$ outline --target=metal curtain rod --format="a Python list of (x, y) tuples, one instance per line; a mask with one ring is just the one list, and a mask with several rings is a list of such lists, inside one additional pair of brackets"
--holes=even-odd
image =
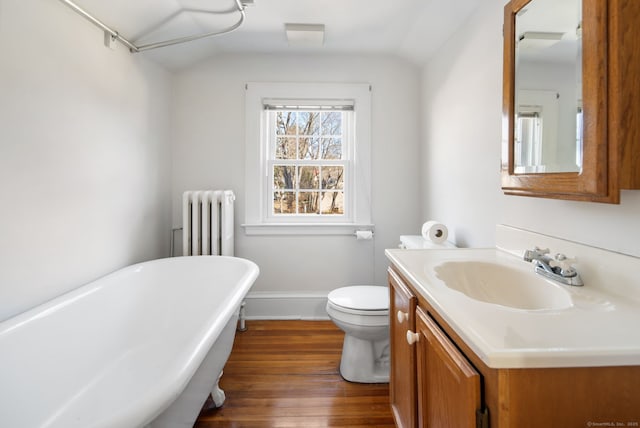
[(235, 0), (236, 5), (236, 9), (219, 12), (205, 11), (199, 11), (197, 12), (220, 14), (224, 14), (237, 11), (241, 14), (238, 21), (231, 26), (221, 30), (200, 34), (172, 39), (164, 41), (156, 42), (138, 46), (121, 35), (116, 31), (102, 22), (70, 0), (60, 0), (80, 15), (100, 28), (108, 34), (112, 41), (118, 40), (129, 48), (130, 52), (134, 53), (188, 42), (217, 35), (228, 33), (240, 27), (244, 21), (246, 16), (244, 11), (245, 7), (241, 0)]

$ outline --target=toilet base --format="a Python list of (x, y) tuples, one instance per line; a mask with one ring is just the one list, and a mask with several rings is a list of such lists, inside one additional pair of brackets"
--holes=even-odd
[(389, 336), (379, 341), (362, 340), (345, 333), (340, 368), (340, 374), (347, 381), (359, 383), (389, 383)]

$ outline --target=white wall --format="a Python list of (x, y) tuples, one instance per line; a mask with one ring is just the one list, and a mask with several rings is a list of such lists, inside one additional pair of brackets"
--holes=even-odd
[(438, 52), (435, 57), (423, 68), (423, 115), (422, 119), (423, 145), (421, 150), (423, 181), (422, 208), (424, 217), (436, 219), (447, 224), (450, 232), (450, 239), (460, 246), (494, 246), (494, 227), (501, 207), (500, 190), (501, 93), (502, 89), (501, 70), (501, 15), (493, 16), (495, 10), (485, 1), (467, 23)]
[[(206, 62), (176, 75), (174, 85), (172, 136), (173, 146), (173, 224), (177, 227), (181, 225), (180, 196), (185, 189), (228, 188), (236, 191), (236, 255), (254, 260), (260, 267), (261, 273), (253, 289), (254, 292), (316, 293), (321, 294), (339, 286), (365, 283), (386, 284), (384, 248), (397, 247), (399, 234), (418, 233), (421, 222), (419, 215), (418, 144), (419, 73), (416, 67), (393, 57), (228, 55)], [(375, 228), (375, 241), (356, 241), (354, 237), (340, 236), (293, 237), (275, 236), (246, 236), (239, 224), (244, 221), (245, 191), (244, 84), (250, 82), (367, 82), (372, 84), (372, 205)]]
[(453, 232), (453, 238), (458, 244), (472, 246), (494, 246), (495, 223), (502, 223), (549, 235), (640, 257), (640, 191), (624, 191), (621, 205), (607, 205), (592, 203), (563, 201), (502, 195), (500, 188), (499, 170), (501, 135), (502, 56), (502, 28), (504, 0), (485, 0), (467, 22), (438, 52), (423, 69), (423, 144), (422, 149), (423, 173), (423, 214), (448, 223)]
[(121, 267), (139, 261), (168, 255), (170, 170), (168, 136), (169, 75), (139, 56), (133, 56), (121, 46), (109, 51), (102, 43), (102, 32), (56, 0), (0, 0), (0, 201), (0, 320), (22, 311)]

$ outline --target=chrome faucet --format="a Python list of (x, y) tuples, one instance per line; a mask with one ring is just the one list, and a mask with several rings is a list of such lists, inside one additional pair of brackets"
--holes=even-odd
[(525, 261), (534, 263), (535, 267), (535, 272), (545, 277), (564, 284), (574, 286), (583, 286), (584, 284), (576, 270), (572, 265), (577, 260), (568, 258), (563, 254), (557, 253), (553, 258), (549, 255), (550, 249), (541, 249), (536, 247), (532, 250), (526, 250), (523, 257)]

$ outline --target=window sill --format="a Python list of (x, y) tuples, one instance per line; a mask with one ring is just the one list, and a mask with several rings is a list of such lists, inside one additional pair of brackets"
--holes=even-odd
[(310, 223), (263, 223), (259, 224), (244, 224), (240, 225), (245, 229), (245, 235), (355, 235), (355, 231), (366, 230), (374, 231), (374, 224), (338, 223), (328, 223), (324, 224)]

